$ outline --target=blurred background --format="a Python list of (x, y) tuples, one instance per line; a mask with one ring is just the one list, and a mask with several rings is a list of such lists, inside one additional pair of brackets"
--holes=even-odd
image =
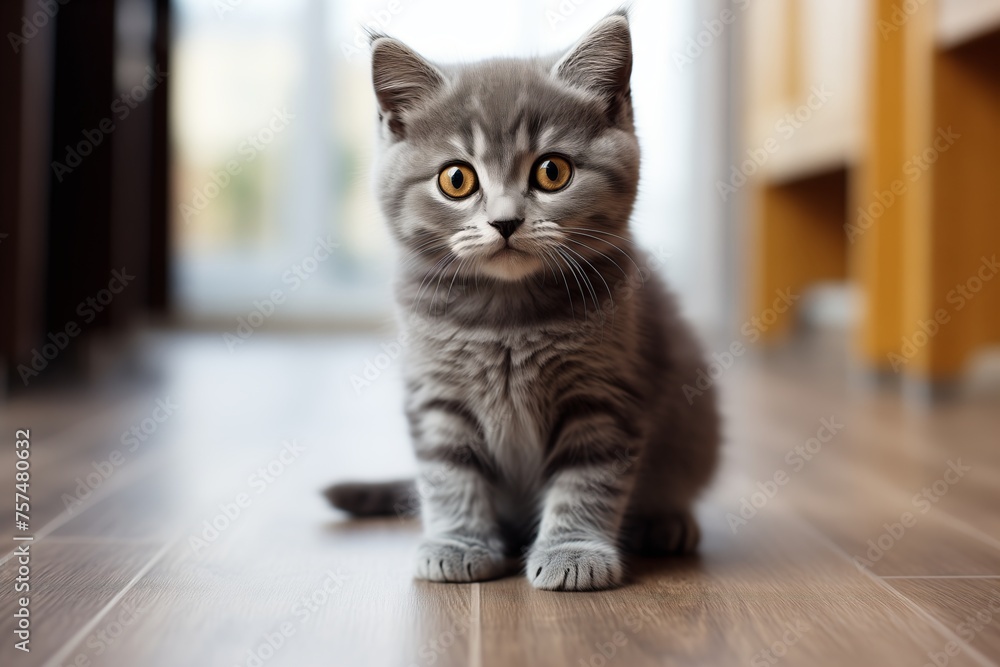
[[(0, 6), (0, 136), (0, 438), (30, 426), (44, 439), (38, 527), (61, 539), (175, 535), (221, 497), (220, 475), (239, 482), (286, 437), (311, 440), (313, 463), (294, 473), (310, 511), (286, 524), (267, 524), (291, 541), (328, 520), (316, 490), (333, 479), (411, 474), (413, 465), (402, 419), (391, 287), (394, 254), (370, 189), (376, 121), (365, 25), (399, 38), (432, 60), (447, 62), (550, 53), (566, 48), (619, 3), (600, 0), (470, 2), (419, 0), (10, 0)], [(957, 454), (977, 457), (976, 480), (954, 494), (952, 515), (908, 556), (915, 568), (877, 576), (968, 574), (954, 563), (976, 562), (975, 577), (1000, 576), (1000, 526), (987, 510), (997, 500), (1000, 369), (1000, 1), (996, 0), (636, 0), (631, 7), (634, 53), (633, 94), (643, 161), (634, 232), (706, 341), (705, 382), (721, 387), (729, 426), (726, 464), (705, 521), (708, 553), (736, 534), (727, 515), (832, 411), (847, 418), (851, 435), (836, 445), (841, 465), (812, 466), (787, 503), (853, 556), (895, 511), (887, 487), (907, 498)], [(121, 484), (101, 483), (100, 519), (81, 527), (65, 498), (126, 430), (168, 395), (184, 406), (141, 450), (145, 463), (124, 465)], [(346, 537), (327, 526), (312, 547), (338, 546), (349, 568), (367, 560), (396, 572), (397, 560), (341, 544)], [(899, 657), (886, 626), (865, 655)], [(154, 664), (138, 639), (117, 664)], [(996, 664), (1000, 638), (989, 653), (966, 647), (976, 664)], [(253, 565), (220, 557), (219, 571), (253, 571)], [(51, 632), (82, 640), (76, 626), (63, 618)], [(385, 544), (407, 546), (413, 532), (381, 538)], [(728, 657), (745, 663), (754, 653), (732, 645)], [(275, 494), (274, 515), (299, 496)], [(933, 633), (954, 623), (934, 613)], [(417, 646), (424, 635), (397, 619)], [(73, 646), (51, 658), (70, 660)]]

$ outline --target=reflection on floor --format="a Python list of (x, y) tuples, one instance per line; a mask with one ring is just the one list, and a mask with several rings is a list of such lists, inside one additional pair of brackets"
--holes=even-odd
[[(413, 467), (401, 414), (397, 362), (381, 351), (378, 339), (268, 338), (261, 334), (230, 354), (219, 336), (167, 336), (145, 342), (146, 383), (18, 399), (0, 408), (6, 445), (0, 453), (0, 470), (13, 471), (13, 430), (32, 429), (31, 654), (13, 649), (14, 598), (8, 587), (0, 605), (0, 663), (7, 665), (590, 665), (993, 665), (1000, 661), (1000, 411), (994, 399), (969, 400), (917, 414), (889, 394), (851, 390), (821, 368), (743, 358), (722, 377), (729, 434), (724, 468), (700, 510), (706, 539), (698, 559), (634, 562), (629, 585), (596, 595), (533, 591), (520, 576), (476, 585), (433, 585), (410, 580), (410, 558), (420, 527), (409, 521), (350, 522), (326, 507), (317, 490), (334, 479), (407, 475)], [(4, 553), (4, 582), (14, 578), (18, 561)]]

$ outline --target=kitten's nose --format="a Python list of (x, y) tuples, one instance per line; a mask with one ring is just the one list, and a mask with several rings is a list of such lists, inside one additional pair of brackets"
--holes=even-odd
[(490, 222), (489, 225), (493, 227), (507, 240), (524, 221), (524, 219), (509, 219), (507, 220), (503, 220)]

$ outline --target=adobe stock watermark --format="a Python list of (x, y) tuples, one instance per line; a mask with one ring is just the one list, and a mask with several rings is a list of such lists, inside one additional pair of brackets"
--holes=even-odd
[[(62, 329), (47, 334), (48, 341), (39, 348), (32, 348), (30, 365), (18, 364), (17, 370), (25, 386), (29, 385), (32, 379), (38, 377), (59, 354), (69, 346), (72, 340), (82, 333), (83, 327), (74, 319), (66, 322)], [(97, 317), (136, 277), (129, 274), (123, 266), (121, 270), (113, 270), (107, 287), (80, 302), (75, 311), (85, 325), (92, 323)]]
[(282, 133), (295, 118), (295, 114), (290, 113), (285, 109), (273, 109), (272, 115), (263, 127), (256, 133), (248, 136), (237, 146), (237, 153), (241, 158), (227, 161), (224, 169), (211, 171), (210, 179), (198, 187), (193, 188), (193, 193), (190, 203), (182, 202), (178, 207), (185, 224), (188, 224), (211, 204), (232, 182), (235, 177), (242, 173), (244, 166), (254, 161), (274, 140), (278, 134)]
[(327, 570), (321, 584), (311, 593), (298, 599), (291, 608), (292, 620), (285, 620), (272, 631), (261, 636), (257, 644), (246, 652), (244, 659), (237, 663), (237, 667), (263, 667), (296, 633), (300, 627), (304, 625), (331, 600), (349, 578), (346, 574), (340, 571)]
[[(963, 620), (955, 627), (955, 634), (967, 644), (971, 644), (977, 636), (989, 627), (1000, 612), (1000, 598), (992, 597), (986, 607), (979, 609), (975, 614), (966, 614)], [(952, 659), (962, 653), (964, 646), (953, 640), (948, 642), (940, 652), (928, 651), (930, 662), (924, 663), (923, 667), (947, 667)]]
[(637, 273), (617, 278), (611, 288), (612, 292), (604, 302), (600, 310), (601, 313), (614, 315), (620, 305), (629, 301), (649, 281), (652, 276), (658, 272), (666, 265), (666, 261), (673, 257), (673, 253), (666, 250), (661, 244), (656, 252), (648, 255), (646, 263), (637, 269)]
[(83, 477), (76, 477), (74, 495), (63, 493), (62, 500), (66, 510), (73, 512), (80, 508), (86, 500), (121, 468), (127, 460), (128, 455), (136, 453), (146, 441), (155, 434), (162, 424), (169, 420), (181, 406), (169, 396), (156, 400), (149, 415), (122, 433), (120, 440), (122, 447), (114, 449), (102, 461), (92, 461), (91, 465), (94, 471)]
[(68, 4), (71, 0), (37, 0), (36, 5), (39, 9), (29, 15), (22, 16), (20, 33), (8, 32), (7, 37), (15, 54), (19, 54), (23, 46), (43, 29), (47, 27), (57, 14), (61, 6)]
[(225, 331), (222, 335), (222, 339), (231, 353), (244, 343), (277, 311), (278, 307), (286, 302), (289, 295), (297, 291), (318, 271), (319, 267), (333, 255), (334, 250), (340, 247), (339, 243), (332, 241), (332, 233), (325, 238), (318, 236), (312, 251), (281, 274), (281, 283), (287, 287), (274, 289), (266, 296), (253, 302), (253, 309), (244, 317), (239, 315), (234, 332)]
[(304, 452), (306, 448), (294, 440), (282, 442), (282, 448), (276, 456), (248, 476), (246, 484), (253, 492), (241, 491), (230, 499), (219, 504), (217, 513), (203, 520), (199, 530), (188, 535), (188, 546), (197, 558), (230, 527), (241, 518), (246, 510), (253, 505), (254, 497), (264, 493)]
[(90, 634), (84, 642), (85, 649), (77, 653), (71, 661), (65, 664), (69, 667), (90, 667), (93, 658), (97, 658), (102, 656), (113, 649), (127, 629), (134, 625), (142, 615), (150, 609), (150, 604), (138, 604), (132, 601), (123, 602), (118, 613), (114, 616), (98, 630)]
[(628, 645), (632, 636), (637, 634), (650, 622), (655, 625), (662, 617), (663, 611), (652, 604), (639, 605), (630, 613), (622, 619), (623, 626), (612, 634), (604, 641), (594, 641), (594, 652), (587, 658), (580, 658), (574, 667), (608, 667)]
[(455, 620), (452, 624), (442, 631), (435, 637), (422, 644), (417, 651), (418, 661), (411, 661), (407, 667), (420, 667), (424, 665), (433, 665), (455, 645), (459, 638), (463, 637), (470, 630), (470, 620), (465, 615)]
[[(704, 20), (702, 24), (703, 28), (694, 36), (687, 39), (682, 50), (674, 52), (672, 56), (675, 65), (679, 71), (683, 71), (685, 66), (693, 64), (706, 50), (710, 48), (726, 29), (736, 21), (737, 13), (733, 9), (727, 8), (721, 11), (717, 17)], [(750, 5), (752, 0), (731, 0), (741, 15)]]
[(363, 390), (369, 387), (381, 377), (382, 373), (390, 367), (408, 345), (410, 341), (408, 332), (402, 330), (395, 340), (380, 345), (382, 352), (371, 358), (367, 358), (360, 374), (352, 374), (350, 380), (356, 395), (360, 396)]
[[(785, 468), (778, 468), (769, 479), (756, 482), (757, 491), (740, 499), (738, 514), (731, 512), (726, 514), (727, 523), (734, 535), (738, 533), (739, 529), (745, 526), (772, 500), (777, 496), (781, 489), (789, 483), (791, 476)], [(794, 447), (787, 452), (784, 459), (792, 474), (799, 473), (820, 453), (825, 445), (833, 440), (846, 426), (838, 421), (836, 416), (820, 419), (820, 425), (815, 434), (803, 443)]]
[(900, 351), (888, 353), (887, 358), (893, 371), (898, 373), (929, 344), (952, 319), (952, 313), (962, 311), (1000, 272), (1000, 265), (995, 254), (989, 258), (982, 256), (977, 272), (962, 283), (958, 284), (946, 294), (946, 302), (952, 307), (937, 309), (931, 318), (918, 320), (916, 329), (908, 336), (903, 336)]
[[(707, 367), (698, 368), (694, 384), (686, 384), (681, 388), (690, 406), (699, 397), (712, 388), (735, 364), (736, 360), (743, 356), (748, 348), (741, 340), (732, 341), (728, 348), (720, 353), (712, 353)], [(755, 343), (800, 299), (801, 295), (793, 293), (790, 287), (776, 292), (776, 296), (770, 307), (745, 321), (741, 327), (740, 331), (750, 345)]]
[(367, 56), (370, 52), (371, 33), (377, 34), (384, 33), (392, 23), (395, 17), (403, 11), (404, 5), (413, 0), (389, 0), (382, 7), (372, 10), (365, 21), (355, 28), (352, 42), (341, 41), (340, 46), (341, 52), (347, 61), (351, 62), (359, 56)]
[(940, 478), (924, 488), (912, 497), (911, 504), (915, 511), (905, 511), (892, 523), (887, 522), (883, 524), (884, 532), (867, 542), (868, 549), (863, 556), (854, 556), (852, 560), (856, 568), (860, 571), (869, 570), (878, 562), (897, 544), (904, 538), (908, 530), (916, 526), (921, 515), (926, 515), (949, 491), (952, 487), (964, 478), (966, 474), (972, 470), (971, 466), (963, 465), (961, 459), (947, 460), (947, 467)]
[(217, 18), (221, 20), (228, 14), (234, 11), (243, 4), (244, 0), (214, 0), (213, 5)]
[(809, 623), (802, 619), (798, 619), (793, 622), (785, 622), (784, 631), (780, 638), (766, 648), (759, 651), (752, 657), (750, 663), (751, 667), (769, 667), (778, 663), (789, 653), (789, 649), (799, 643), (805, 634), (812, 629)]
[(110, 106), (111, 115), (100, 120), (94, 128), (82, 130), (82, 139), (72, 146), (66, 145), (63, 161), (52, 161), (51, 166), (57, 181), (61, 183), (63, 179), (81, 165), (84, 159), (95, 151), (103, 142), (106, 136), (111, 135), (117, 128), (116, 122), (121, 122), (127, 119), (131, 113), (169, 74), (160, 70), (158, 65), (146, 68), (146, 74), (140, 83), (114, 100)]
[(905, 0), (893, 6), (888, 20), (879, 19), (876, 24), (883, 41), (887, 41), (892, 35), (900, 30), (910, 19), (914, 15), (923, 7), (927, 4), (928, 0)]
[[(550, 7), (545, 10), (545, 17), (551, 30), (556, 30), (559, 25), (564, 23), (572, 16), (573, 16), (579, 7), (587, 3), (590, 0), (558, 0), (558, 3), (552, 2), (549, 3)], [(554, 8), (550, 6), (555, 4)]]
[(846, 222), (843, 227), (848, 239), (852, 244), (869, 229), (900, 199), (909, 191), (910, 184), (916, 183), (936, 162), (942, 153), (947, 152), (962, 136), (954, 131), (950, 125), (947, 129), (938, 128), (935, 139), (925, 150), (907, 160), (902, 167), (903, 176), (893, 180), (887, 189), (874, 192), (867, 206), (857, 208), (857, 222)]
[(746, 149), (747, 158), (741, 162), (730, 166), (730, 176), (728, 181), (717, 180), (715, 185), (722, 201), (727, 201), (730, 196), (738, 192), (772, 157), (780, 151), (785, 142), (791, 140), (800, 129), (810, 121), (813, 117), (832, 97), (832, 93), (823, 84), (811, 87), (809, 96), (805, 102), (775, 122), (773, 128), (774, 134), (766, 138), (760, 146)]

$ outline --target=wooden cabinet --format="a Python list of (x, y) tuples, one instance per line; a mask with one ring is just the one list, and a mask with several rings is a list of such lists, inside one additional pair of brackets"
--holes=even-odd
[[(841, 3), (786, 0), (756, 4), (749, 12), (744, 43), (746, 106), (744, 142), (751, 151), (764, 140), (769, 122), (800, 109), (816, 86), (828, 86), (829, 99), (809, 114), (750, 183), (755, 244), (751, 250), (751, 310), (761, 312), (779, 289), (806, 290), (819, 280), (844, 279), (857, 286), (862, 302), (854, 349), (864, 368), (894, 374), (930, 386), (957, 379), (975, 352), (1000, 340), (1000, 251), (1000, 0), (849, 0)], [(788, 330), (790, 320), (768, 332), (775, 338)]]

